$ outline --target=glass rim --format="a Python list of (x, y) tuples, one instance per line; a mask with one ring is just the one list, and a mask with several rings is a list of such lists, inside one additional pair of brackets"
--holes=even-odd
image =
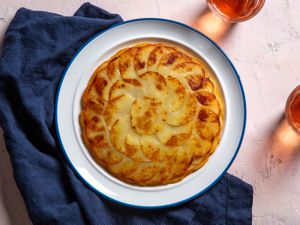
[(285, 117), (289, 126), (299, 135), (300, 135), (300, 130), (296, 127), (295, 126), (293, 122), (291, 121), (291, 117), (290, 113), (289, 108), (293, 101), (296, 96), (294, 95), (300, 95), (300, 85), (297, 86), (297, 87), (293, 89), (293, 90), (288, 97), (286, 102), (285, 109)]
[(246, 15), (234, 18), (231, 18), (227, 16), (215, 7), (211, 1), (212, 0), (207, 0), (208, 5), (209, 9), (213, 12), (218, 16), (224, 20), (228, 22), (232, 22), (233, 23), (246, 21), (252, 18), (258, 14), (261, 10), (263, 7), (265, 3), (265, 0), (258, 0), (256, 5), (253, 10), (252, 10), (248, 13)]

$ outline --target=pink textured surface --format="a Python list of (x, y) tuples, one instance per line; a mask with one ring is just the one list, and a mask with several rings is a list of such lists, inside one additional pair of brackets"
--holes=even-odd
[[(300, 10), (300, 1), (294, 0), (283, 0), (281, 1), (267, 1), (261, 13), (252, 20), (229, 27), (221, 27), (226, 34), (217, 37), (216, 32), (212, 32), (212, 27), (218, 27), (218, 23), (209, 26), (209, 33), (226, 52), (232, 60), (240, 74), (245, 90), (248, 108), (248, 117), (246, 133), (241, 149), (229, 172), (252, 184), (254, 188), (253, 225), (300, 225), (300, 160), (299, 137), (295, 136), (281, 119), (283, 114), (285, 102), (289, 94), (300, 82)], [(190, 25), (196, 26), (201, 30), (206, 29), (209, 23), (207, 14), (203, 14), (206, 7), (205, 0), (167, 0), (163, 1), (155, 0), (102, 0), (91, 2), (110, 11), (121, 14), (125, 20), (142, 17), (159, 17), (177, 20)], [(22, 199), (14, 181), (8, 154), (6, 150), (2, 135), (0, 135), (0, 224), (7, 225), (13, 224), (18, 225), (31, 224)], [(24, 7), (70, 15), (85, 1), (79, 0), (54, 0), (50, 1), (8, 0), (0, 0), (0, 43), (2, 43), (3, 35), (11, 19), (18, 8)]]

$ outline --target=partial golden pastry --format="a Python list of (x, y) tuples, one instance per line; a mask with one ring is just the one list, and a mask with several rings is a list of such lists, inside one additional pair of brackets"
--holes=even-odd
[(224, 103), (221, 97), (219, 87), (203, 61), (190, 55), (180, 48), (159, 43), (145, 43), (121, 50), (110, 59), (98, 67), (94, 73), (82, 97), (82, 108), (80, 119), (83, 141), (95, 161), (108, 172), (124, 182), (141, 186), (150, 186), (161, 185), (178, 182), (204, 165), (219, 143), (224, 121)]

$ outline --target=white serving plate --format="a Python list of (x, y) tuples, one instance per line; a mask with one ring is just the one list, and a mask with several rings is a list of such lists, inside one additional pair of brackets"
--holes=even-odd
[[(156, 208), (174, 206), (188, 201), (202, 194), (212, 187), (225, 173), (235, 158), (243, 138), (246, 121), (246, 103), (242, 85), (236, 70), (231, 62), (221, 49), (212, 41), (201, 33), (186, 25), (171, 20), (147, 18), (122, 22), (94, 36), (79, 49), (67, 67), (59, 85), (56, 101), (56, 125), (58, 137), (63, 152), (70, 165), (82, 181), (99, 194), (116, 202), (130, 206), (148, 208)], [(131, 46), (140, 42), (170, 42), (185, 48), (204, 59), (214, 72), (222, 88), (226, 106), (226, 112), (225, 125), (220, 143), (216, 150), (205, 165), (201, 169), (190, 175), (180, 182), (173, 184), (156, 187), (139, 187), (127, 184), (111, 176), (93, 161), (82, 141), (80, 134), (79, 116), (80, 112), (80, 99), (87, 84), (95, 69), (103, 62), (107, 60), (119, 50), (124, 47)]]

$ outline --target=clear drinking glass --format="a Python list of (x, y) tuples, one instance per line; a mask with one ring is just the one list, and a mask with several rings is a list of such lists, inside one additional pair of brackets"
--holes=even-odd
[(290, 126), (296, 133), (300, 134), (300, 85), (296, 87), (289, 96), (286, 103), (285, 114), (287, 121)]
[(263, 6), (265, 2), (265, 0), (207, 0), (208, 5), (211, 10), (216, 14), (222, 18), (227, 21), (234, 22), (239, 22), (247, 20), (253, 17), (260, 11)]

